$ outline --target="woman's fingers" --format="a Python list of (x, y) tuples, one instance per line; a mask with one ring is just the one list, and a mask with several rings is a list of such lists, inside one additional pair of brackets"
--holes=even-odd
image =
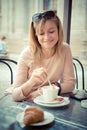
[(35, 69), (33, 72), (31, 77), (36, 79), (37, 81), (41, 83), (42, 82), (47, 79), (47, 74), (48, 76), (46, 69), (41, 67), (42, 68)]

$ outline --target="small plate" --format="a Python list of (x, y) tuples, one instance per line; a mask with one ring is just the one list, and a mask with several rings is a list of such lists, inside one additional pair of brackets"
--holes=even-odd
[[(67, 97), (63, 97), (64, 99), (64, 101), (60, 103), (56, 102), (58, 103), (43, 103), (37, 100), (38, 98), (37, 96), (34, 100), (34, 104), (35, 103), (42, 106), (49, 107), (59, 107), (68, 105), (70, 102), (69, 98)], [(40, 101), (40, 98), (39, 99)], [(42, 100), (42, 99), (41, 98), (41, 100)]]
[(48, 102), (49, 101), (44, 101), (43, 96), (40, 96), (36, 97), (37, 102), (43, 103), (46, 104), (55, 104), (64, 102), (64, 98), (62, 96), (58, 96), (57, 98), (52, 101)]
[[(40, 122), (31, 124), (30, 126), (41, 126), (46, 125), (54, 121), (54, 115), (48, 112), (44, 111), (44, 120)], [(19, 113), (16, 117), (16, 121), (19, 122), (20, 126), (23, 127), (26, 125), (23, 123), (24, 112), (21, 113)]]

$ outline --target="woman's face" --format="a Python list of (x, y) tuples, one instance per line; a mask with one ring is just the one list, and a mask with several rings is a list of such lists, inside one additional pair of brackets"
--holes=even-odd
[(42, 30), (41, 28), (40, 32), (36, 32), (37, 37), (40, 44), (43, 49), (52, 49), (58, 41), (58, 30), (56, 24), (55, 25), (54, 21), (50, 20), (47, 20), (45, 24), (44, 23)]

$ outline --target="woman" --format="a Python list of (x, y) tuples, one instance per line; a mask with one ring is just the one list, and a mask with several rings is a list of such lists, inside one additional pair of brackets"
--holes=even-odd
[(15, 82), (14, 80), (12, 95), (14, 100), (18, 101), (23, 100), (32, 100), (39, 95), (38, 90), (38, 88), (42, 87), (47, 84), (48, 84), (48, 78), (51, 82), (52, 83), (57, 83), (61, 90), (61, 94), (63, 93), (72, 92), (74, 88), (75, 84), (75, 80), (73, 67), (72, 56), (70, 48), (68, 44), (63, 42), (63, 31), (60, 19), (57, 16), (55, 11), (49, 10), (50, 11), (45, 11), (42, 13), (38, 13), (33, 15), (32, 20), (30, 27), (29, 47), (26, 48), (21, 54), (19, 59), (18, 64), (17, 72)]

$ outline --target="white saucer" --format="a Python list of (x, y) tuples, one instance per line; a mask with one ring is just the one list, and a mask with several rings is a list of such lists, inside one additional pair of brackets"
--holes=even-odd
[[(59, 102), (54, 103), (54, 102), (49, 103), (43, 102), (42, 98), (40, 97), (42, 96), (39, 96), (34, 99), (34, 103), (35, 103), (42, 106), (49, 107), (59, 107), (67, 105), (71, 102), (70, 101), (68, 97), (62, 97), (65, 99), (63, 101), (59, 103)], [(58, 97), (59, 97), (59, 96), (58, 95)]]
[(83, 108), (87, 108), (87, 100), (86, 99), (81, 101), (81, 105)]
[(55, 100), (51, 101), (46, 101), (43, 99), (43, 95), (41, 96), (36, 97), (36, 100), (41, 103), (50, 104), (55, 104), (64, 102), (64, 98), (62, 96), (58, 96)]
[[(44, 111), (44, 120), (41, 122), (31, 124), (30, 126), (41, 126), (46, 125), (54, 121), (54, 115), (48, 112)], [(22, 112), (23, 113), (19, 113), (16, 117), (16, 121), (19, 122), (20, 126), (22, 127), (26, 126), (25, 125), (23, 122), (24, 113)]]

